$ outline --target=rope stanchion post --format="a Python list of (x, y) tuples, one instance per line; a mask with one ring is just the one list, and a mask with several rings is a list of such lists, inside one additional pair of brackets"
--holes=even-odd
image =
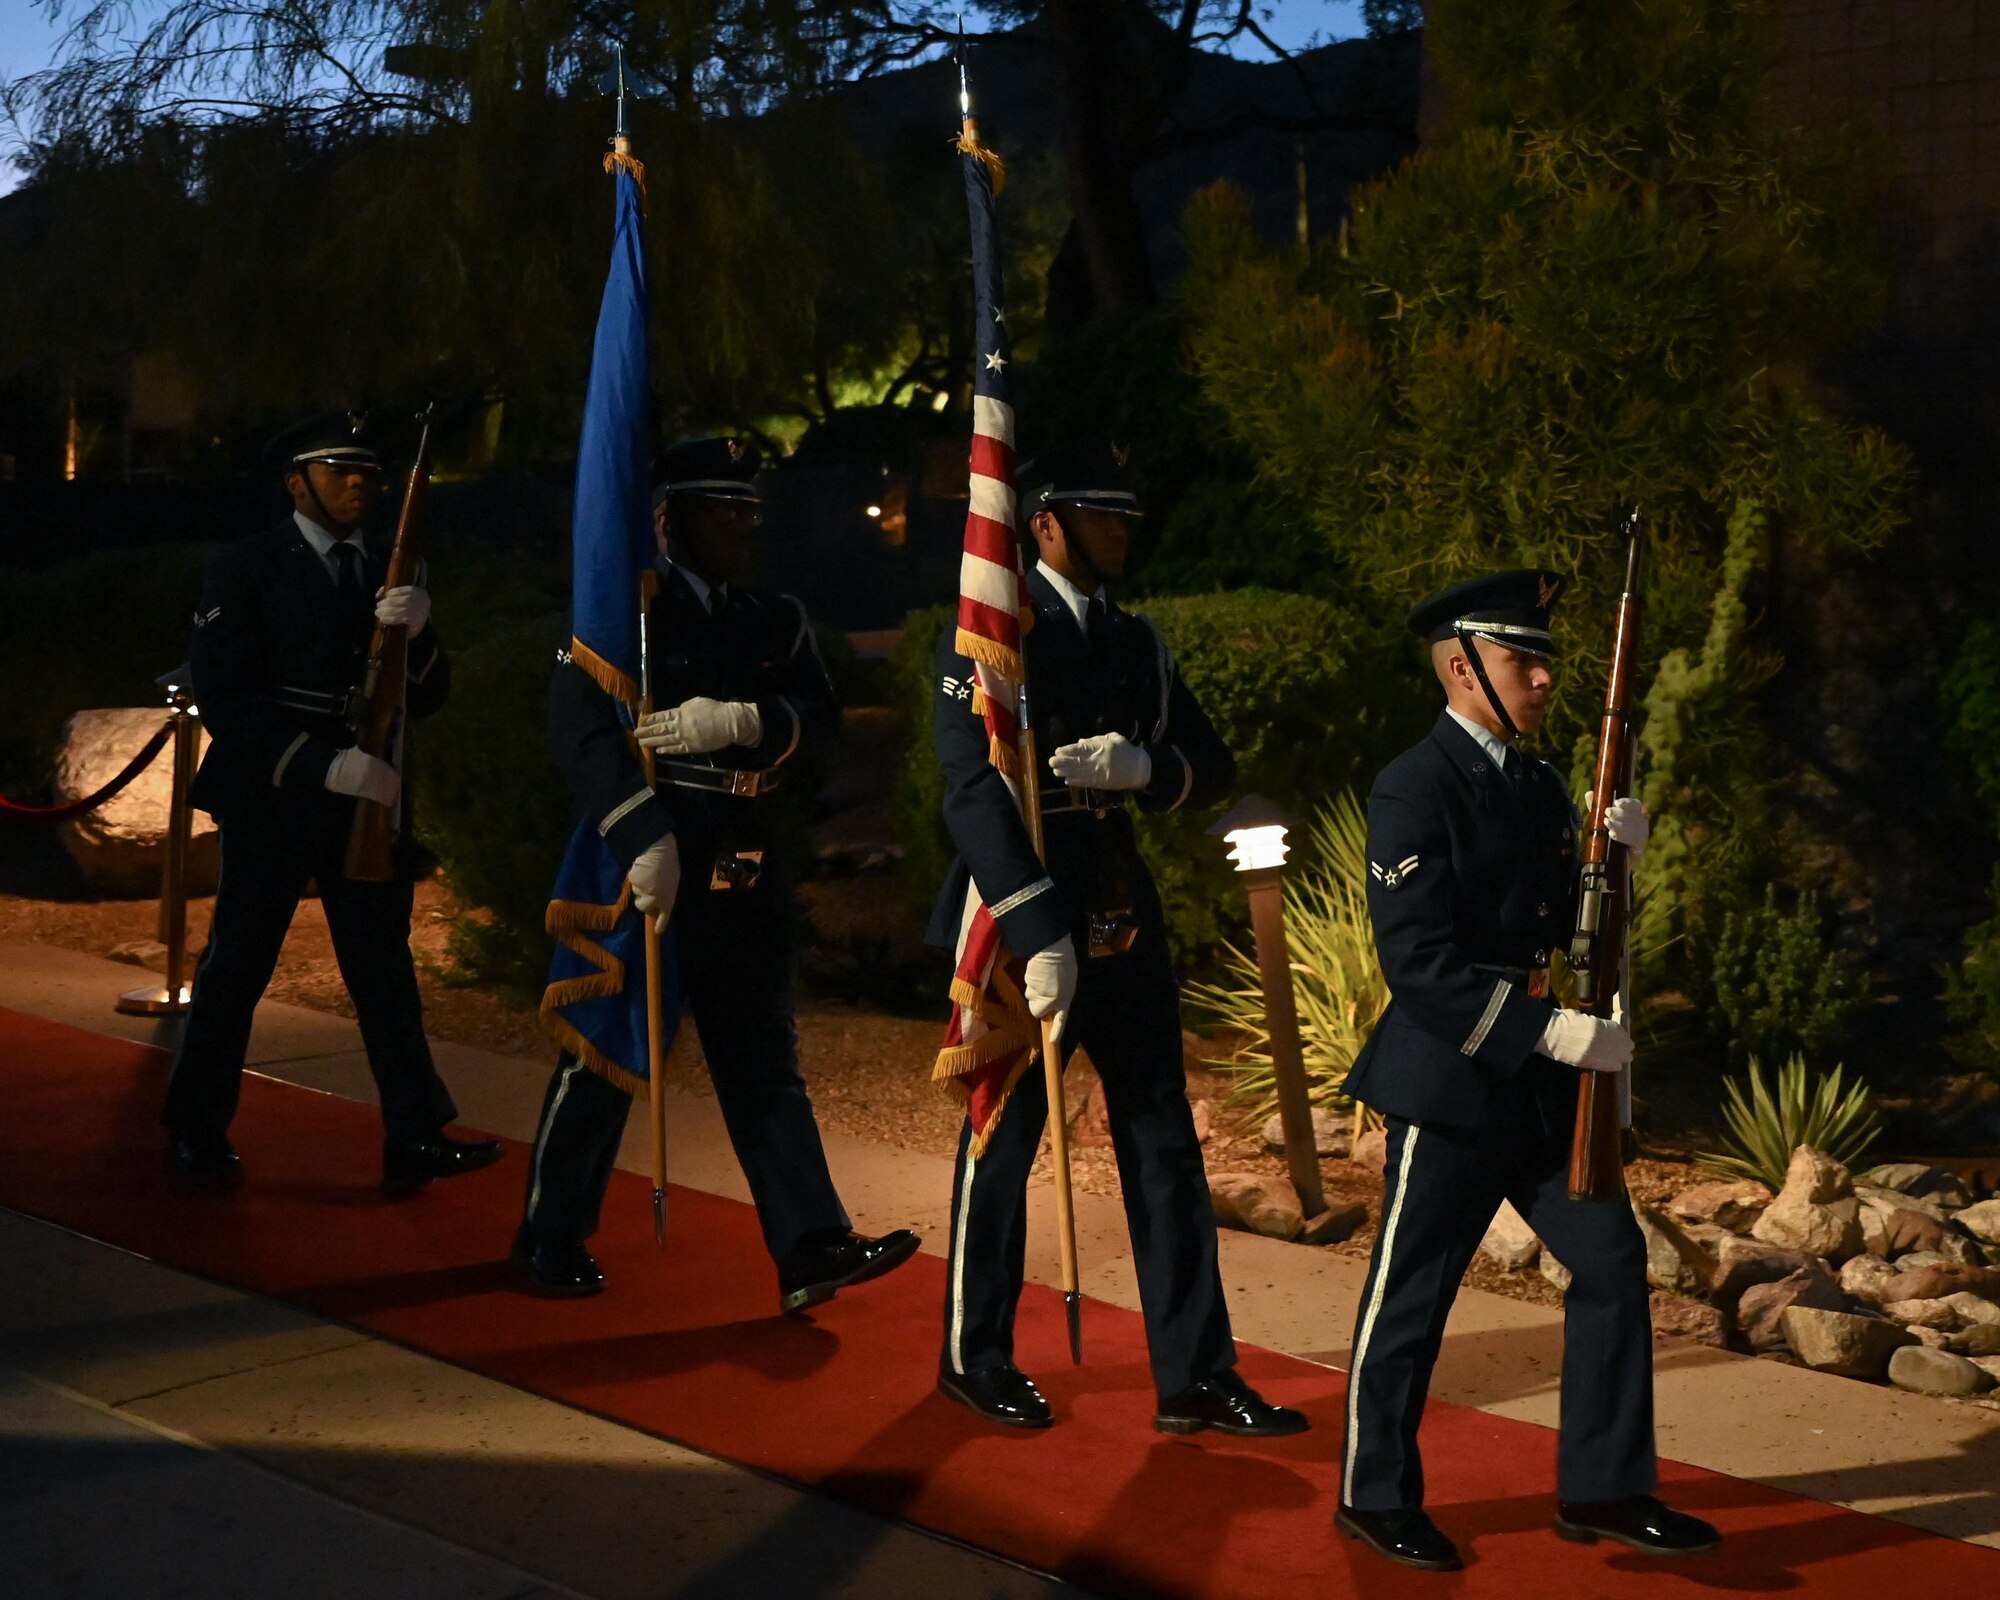
[(199, 720), (190, 689), (182, 683), (168, 683), (169, 711), (172, 727), (173, 760), (170, 810), (164, 851), (157, 937), (167, 950), (164, 984), (126, 992), (115, 1003), (115, 1010), (127, 1015), (180, 1016), (190, 1007), (191, 989), (183, 977), (186, 967), (186, 905), (192, 826), (191, 785), (196, 763)]

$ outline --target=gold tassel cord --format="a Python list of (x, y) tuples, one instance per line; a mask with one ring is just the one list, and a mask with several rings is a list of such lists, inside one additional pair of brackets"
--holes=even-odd
[(613, 141), (613, 149), (603, 157), (603, 168), (607, 174), (622, 172), (633, 178), (639, 189), (643, 210), (647, 199), (644, 163), (631, 153), (631, 143), (629, 139), (621, 136)]
[(973, 157), (987, 170), (993, 195), (997, 198), (1004, 190), (1006, 179), (1005, 163), (999, 155), (979, 140), (977, 119), (969, 116), (962, 120), (962, 132), (953, 143), (960, 153)]

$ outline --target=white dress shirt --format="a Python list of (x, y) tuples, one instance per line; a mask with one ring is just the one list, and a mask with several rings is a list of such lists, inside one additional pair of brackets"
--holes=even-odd
[[(1088, 611), (1092, 599), (1098, 597), (1085, 593), (1062, 574), (1044, 563), (1037, 561), (1037, 569), (1063, 599), (1074, 615), (1080, 629), (1087, 635), (1089, 631)], [(1097, 594), (1102, 594), (1101, 587)]]
[[(726, 584), (712, 585), (687, 566), (663, 557), (660, 563), (666, 576), (678, 574), (688, 585), (703, 608), (713, 613), (728, 599), (728, 588)], [(711, 604), (712, 592), (720, 598), (717, 603)]]
[(1447, 708), (1448, 715), (1492, 757), (1497, 768), (1504, 770), (1511, 762), (1525, 759), (1515, 747), (1482, 725), (1453, 708)]
[(301, 533), (312, 547), (335, 582), (339, 583), (339, 568), (333, 556), (334, 547), (343, 542), (351, 544), (363, 557), (362, 568), (365, 583), (366, 550), (360, 529), (356, 530), (343, 539), (337, 537), (303, 513), (295, 510), (294, 520)]

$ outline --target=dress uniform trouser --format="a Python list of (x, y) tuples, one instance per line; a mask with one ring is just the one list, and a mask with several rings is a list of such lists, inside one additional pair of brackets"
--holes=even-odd
[[(709, 891), (704, 863), (691, 859), (672, 913), (672, 939), (683, 995), (698, 1034), (732, 1145), (749, 1184), (768, 1250), (780, 1263), (811, 1235), (843, 1233), (850, 1226), (829, 1172), (809, 1094), (798, 1066), (794, 1010), (794, 948), (790, 883), (770, 868), (756, 889)], [(579, 1243), (593, 1235), (633, 1098), (565, 1053), (548, 1087), (529, 1174), (526, 1221), (535, 1236), (554, 1243)]]
[(191, 1006), (172, 1073), (163, 1120), (175, 1131), (199, 1137), (222, 1136), (235, 1114), (254, 1012), (271, 978), (289, 926), (309, 881), (315, 879), (341, 974), (353, 1001), (380, 1100), (387, 1141), (401, 1143), (429, 1138), (456, 1117), (456, 1108), (434, 1065), (423, 1027), (422, 1006), (409, 945), (413, 887), (408, 881), (360, 882), (342, 875), (353, 804), (318, 796), (309, 821), (281, 828), (226, 823), (220, 831), (220, 874), (207, 946), (197, 966)]
[(1508, 1199), (1574, 1279), (1566, 1293), (1557, 1490), (1564, 1501), (1603, 1501), (1650, 1492), (1656, 1485), (1649, 1294), (1643, 1238), (1626, 1202), (1573, 1201), (1566, 1192), (1570, 1139), (1541, 1131), (1508, 1134), (1415, 1124), (1388, 1118), (1383, 1219), (1363, 1291), (1350, 1371), (1341, 1499), (1359, 1509), (1375, 1511), (1420, 1507), (1425, 1495), (1417, 1429), (1452, 1299), (1499, 1203)]
[[(1148, 918), (1133, 949), (1123, 956), (1084, 960), (1063, 1043), (1087, 1051), (1102, 1083), (1129, 1229), (1156, 1388), (1167, 1397), (1234, 1365), (1235, 1355), (1218, 1267), (1216, 1228), (1199, 1144), (1186, 1094), (1178, 989), (1162, 930)], [(961, 1132), (953, 1192), (953, 1220), (946, 1290), (943, 1371), (965, 1373), (1012, 1361), (1015, 1312), (1025, 1274), (1028, 1179), (1046, 1127), (1049, 1103), (1039, 1061), (1021, 1076), (983, 1155), (973, 1158), (969, 1120)]]

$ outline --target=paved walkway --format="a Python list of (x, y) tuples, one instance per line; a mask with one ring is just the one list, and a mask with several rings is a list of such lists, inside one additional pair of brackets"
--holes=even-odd
[[(189, 1278), (23, 1218), (0, 1212), (0, 1282), (33, 1287), (0, 1300), (0, 1409), (8, 1434), (0, 1531), (0, 1595), (247, 1595), (387, 1592), (415, 1596), (1022, 1596), (1076, 1593), (1045, 1578), (263, 1300)], [(2000, 1547), (2000, 1414), (1689, 1346), (1659, 1350), (1660, 1445), (1664, 1455)], [(1346, 1257), (1227, 1233), (1221, 1259), (1240, 1338), (1342, 1366), (1362, 1267)], [(1469, 1290), (1455, 1309), (1435, 1390), (1440, 1398), (1553, 1427), (1561, 1313)], [(133, 969), (70, 952), (0, 946), (0, 1004), (123, 1037), (170, 1045), (175, 1025), (116, 1015), (110, 999), (133, 983)], [(946, 1160), (831, 1133), (827, 1153), (859, 1228), (916, 1227), (941, 1251), (950, 1178)], [(373, 1093), (352, 1022), (270, 1003), (260, 1010), (250, 1062), (275, 1077), (366, 1101)], [(529, 1140), (548, 1066), (439, 1042), (436, 1054), (469, 1124)], [(677, 1093), (669, 1115), (676, 1182), (747, 1200), (711, 1097)], [(1137, 1305), (1121, 1208), (1107, 1196), (1076, 1196), (1086, 1292), (1116, 1304)], [(1049, 1228), (1031, 1233), (1029, 1274), (1047, 1283), (1058, 1276)], [(107, 1494), (116, 1496), (123, 1532), (109, 1549), (98, 1535)], [(623, 1164), (644, 1171), (643, 1120), (634, 1118)], [(187, 1574), (185, 1588), (129, 1582), (134, 1572)], [(392, 1590), (366, 1583), (379, 1562), (408, 1573)], [(514, 1218), (495, 1217), (494, 1255), (504, 1254)]]

